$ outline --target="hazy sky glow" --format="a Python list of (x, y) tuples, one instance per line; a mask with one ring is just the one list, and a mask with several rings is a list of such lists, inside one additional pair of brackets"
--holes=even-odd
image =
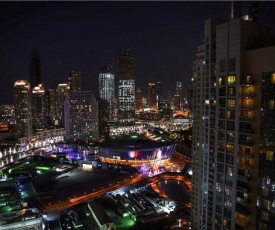
[[(32, 49), (37, 46), (40, 53), (42, 72), (42, 78), (45, 88), (56, 88), (58, 83), (63, 83), (67, 81), (66, 71), (73, 70), (82, 71), (82, 89), (91, 90), (98, 96), (98, 71), (103, 64), (108, 61), (114, 61), (120, 49), (130, 49), (136, 59), (136, 87), (141, 87), (144, 91), (148, 82), (162, 81), (166, 87), (174, 90), (177, 81), (181, 81), (187, 86), (192, 73), (192, 63), (195, 58), (197, 46), (201, 41), (203, 34), (204, 20), (213, 17), (218, 17), (225, 20), (229, 18), (230, 12), (230, 2), (190, 2), (186, 1), (178, 2), (82, 2), (0, 2), (0, 93), (1, 104), (12, 103), (12, 93), (13, 85), (16, 80), (23, 79), (29, 80), (29, 66)], [(268, 26), (275, 25), (274, 2), (259, 2), (259, 22)]]

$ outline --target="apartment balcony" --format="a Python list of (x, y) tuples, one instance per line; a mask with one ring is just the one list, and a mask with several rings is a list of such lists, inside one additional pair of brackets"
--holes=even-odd
[(253, 145), (253, 142), (251, 141), (243, 140), (239, 140), (239, 143), (240, 145), (251, 146)]
[(239, 95), (241, 97), (255, 97), (256, 94), (253, 92), (240, 92)]
[(255, 106), (253, 105), (249, 105), (241, 104), (240, 106), (239, 104), (239, 109), (246, 110), (251, 110), (255, 108)]
[(242, 186), (237, 186), (237, 190), (243, 192), (243, 193), (247, 193), (250, 191), (248, 189)]
[(239, 131), (241, 133), (248, 134), (252, 134), (253, 133), (253, 129), (249, 128), (240, 128)]
[(253, 157), (253, 153), (249, 152), (241, 151), (239, 151), (238, 154), (240, 156), (248, 158), (252, 158)]
[(248, 227), (250, 223), (246, 220), (237, 219), (235, 220), (236, 224), (237, 224), (243, 227), (243, 228), (247, 228)]
[(252, 168), (252, 166), (247, 164), (237, 164), (238, 168), (244, 169), (247, 170), (251, 170)]
[(251, 178), (248, 176), (237, 175), (237, 179), (241, 181), (248, 182), (249, 182)]
[(255, 120), (254, 117), (242, 116), (240, 116), (239, 119), (241, 121), (253, 122)]
[(245, 86), (250, 85), (254, 85), (255, 83), (255, 81), (251, 79), (247, 79), (244, 78), (240, 79), (240, 84), (243, 85), (247, 85)]
[(248, 216), (249, 214), (249, 212), (247, 208), (243, 207), (236, 207), (236, 212), (239, 212), (240, 214)]
[(247, 205), (249, 203), (248, 199), (244, 199), (242, 198), (238, 197), (237, 196), (236, 201), (242, 204), (243, 205)]

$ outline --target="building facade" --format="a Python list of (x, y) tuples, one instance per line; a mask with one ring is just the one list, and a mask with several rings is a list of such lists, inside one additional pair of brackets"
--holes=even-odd
[(98, 126), (98, 104), (95, 97), (91, 91), (70, 91), (65, 100), (65, 127), (66, 139), (78, 140), (85, 141), (99, 141)]
[[(275, 150), (275, 106), (274, 108), (275, 96), (275, 46), (270, 46), (262, 48), (246, 51), (244, 55), (244, 64), (245, 72), (250, 74), (255, 90), (252, 90), (252, 87), (242, 87), (247, 89), (241, 93), (246, 97), (254, 99), (255, 106), (256, 110), (246, 113), (248, 120), (251, 120), (251, 130), (249, 123), (245, 127), (242, 125), (243, 130), (245, 128), (253, 134), (256, 135), (260, 135), (259, 139), (260, 145), (258, 156), (259, 158), (258, 167), (258, 185), (257, 208), (256, 229), (261, 230), (268, 230), (275, 229), (275, 160), (274, 156)], [(256, 152), (250, 152), (246, 149), (245, 154), (253, 156)], [(246, 161), (250, 164), (254, 163), (249, 157)], [(244, 223), (249, 220), (244, 217)], [(254, 124), (258, 120), (258, 125)]]
[(31, 138), (32, 134), (32, 120), (31, 93), (31, 89), (30, 84), (28, 81), (24, 80), (20, 80), (15, 82), (14, 87), (14, 108), (16, 124), (16, 132), (19, 138), (20, 137), (26, 137), (27, 139)]
[(132, 55), (130, 49), (125, 51), (121, 51), (118, 56), (118, 68), (117, 81), (117, 85), (118, 93), (117, 91), (118, 99), (118, 125), (124, 126), (127, 125), (134, 125), (135, 121), (135, 60)]
[(192, 228), (197, 229), (229, 229), (233, 230), (274, 229), (272, 205), (273, 198), (272, 183), (273, 178), (272, 167), (274, 146), (272, 144), (274, 137), (272, 124), (274, 94), (272, 82), (274, 67), (274, 48), (267, 47), (274, 43), (266, 27), (249, 20), (236, 19), (222, 24), (210, 25), (206, 20), (205, 29), (205, 36), (202, 44), (198, 48), (198, 53), (195, 65), (193, 88), (193, 114), (194, 118), (193, 135), (193, 183), (191, 204), (192, 208)]
[(31, 96), (32, 110), (32, 118), (33, 130), (36, 131), (41, 131), (45, 129), (46, 122), (45, 103), (45, 92), (44, 88), (42, 84), (39, 84), (39, 85), (33, 88)]
[(206, 20), (204, 27), (204, 37), (202, 43), (198, 46), (197, 53), (197, 59), (193, 65), (193, 74), (191, 86), (192, 88), (192, 100), (193, 128), (193, 160), (192, 164), (193, 172), (192, 191), (191, 195), (192, 215), (192, 224), (194, 229), (212, 229), (212, 217), (213, 195), (212, 186), (213, 188), (214, 172), (214, 152), (215, 134), (214, 130), (215, 126), (215, 92), (216, 74), (215, 69), (216, 57), (215, 53), (216, 49), (216, 23), (212, 20)]
[(100, 98), (107, 101), (107, 112), (108, 116), (107, 116), (109, 121), (114, 121), (115, 119), (115, 79), (114, 74), (111, 73), (111, 70), (109, 65), (105, 65), (100, 69), (99, 76), (99, 92)]
[(45, 92), (45, 105), (46, 123), (46, 127), (53, 126), (54, 124), (54, 120), (56, 116), (56, 91), (53, 89), (46, 89)]
[(156, 110), (157, 108), (157, 97), (156, 84), (154, 83), (148, 83), (148, 88), (147, 101), (147, 105), (149, 109)]
[(143, 97), (142, 92), (140, 88), (139, 87), (136, 91), (135, 98), (135, 108), (136, 112), (141, 111), (143, 108), (142, 99)]
[(61, 126), (59, 127), (64, 127), (64, 105), (65, 99), (69, 92), (69, 85), (65, 83), (61, 83), (63, 84), (59, 84), (56, 90), (56, 115), (54, 121), (54, 125)]
[(70, 91), (81, 91), (81, 72), (79, 71), (69, 71), (68, 74), (68, 84), (70, 88)]

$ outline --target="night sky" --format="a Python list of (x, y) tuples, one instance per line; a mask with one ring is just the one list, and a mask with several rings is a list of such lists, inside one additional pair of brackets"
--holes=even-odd
[[(73, 70), (82, 72), (82, 90), (92, 90), (98, 97), (98, 71), (103, 64), (110, 61), (115, 63), (117, 55), (121, 49), (130, 49), (136, 60), (136, 88), (141, 87), (144, 93), (148, 82), (163, 81), (164, 87), (175, 91), (176, 81), (182, 81), (186, 89), (192, 74), (192, 64), (195, 58), (197, 47), (201, 42), (203, 36), (204, 20), (211, 18), (229, 19), (231, 2), (190, 2), (186, 1), (178, 2), (87, 2), (0, 2), (0, 104), (9, 104), (13, 102), (12, 95), (13, 85), (16, 80), (29, 80), (29, 68), (32, 49), (38, 47), (40, 55), (42, 70), (42, 80), (46, 89), (51, 88), (56, 89), (58, 84), (67, 82), (67, 71)], [(275, 34), (275, 2), (259, 2), (258, 21), (270, 27), (271, 31)]]

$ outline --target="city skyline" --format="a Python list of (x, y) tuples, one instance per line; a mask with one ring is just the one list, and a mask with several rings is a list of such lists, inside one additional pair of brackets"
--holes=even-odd
[[(146, 92), (147, 83), (161, 81), (165, 87), (175, 91), (177, 82), (189, 82), (192, 75), (192, 64), (195, 57), (196, 49), (202, 36), (203, 21), (208, 18), (217, 17), (225, 20), (230, 18), (230, 2), (65, 2), (1, 2), (0, 18), (2, 22), (0, 28), (3, 33), (0, 39), (0, 67), (1, 71), (0, 104), (13, 104), (12, 93), (14, 82), (18, 80), (29, 80), (29, 64), (32, 50), (37, 47), (39, 51), (41, 66), (41, 77), (45, 89), (56, 89), (59, 83), (67, 83), (67, 71), (81, 71), (83, 90), (91, 90), (98, 97), (98, 74), (101, 66), (108, 61), (115, 61), (117, 55), (121, 49), (130, 49), (136, 59), (136, 89), (141, 88), (143, 92)], [(270, 16), (273, 2), (259, 3), (259, 22), (268, 26), (274, 24), (274, 17)], [(187, 84), (184, 84), (184, 94), (186, 94)]]

